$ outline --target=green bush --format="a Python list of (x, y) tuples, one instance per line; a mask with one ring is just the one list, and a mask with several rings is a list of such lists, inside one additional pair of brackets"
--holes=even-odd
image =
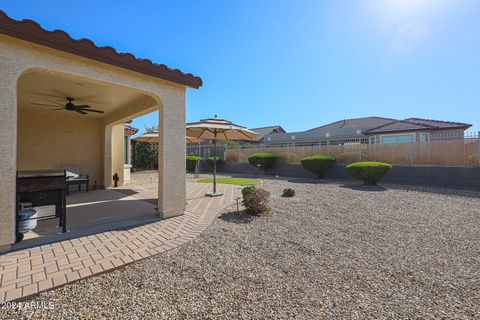
[(345, 166), (351, 175), (355, 178), (362, 180), (365, 185), (374, 185), (378, 183), (386, 174), (388, 174), (392, 167), (392, 165), (386, 163), (378, 162), (358, 162)]
[(266, 190), (261, 188), (257, 188), (253, 186), (247, 186), (242, 189), (242, 194), (243, 198), (242, 202), (246, 209), (245, 211), (250, 214), (257, 215), (268, 213), (272, 210), (271, 209), (268, 204), (270, 193)]
[[(209, 157), (207, 158), (207, 162), (210, 168), (213, 170), (214, 162), (214, 157)], [(218, 157), (215, 157), (216, 159), (217, 167), (223, 163), (223, 158), (216, 156)]]
[(255, 186), (247, 186), (243, 188), (242, 187), (241, 194), (242, 192), (242, 197), (245, 199), (246, 196), (250, 195), (255, 192), (256, 188)]
[(203, 158), (195, 155), (190, 155), (186, 156), (186, 168), (187, 172), (194, 172), (197, 164), (199, 161), (203, 160)]
[(312, 155), (301, 159), (301, 163), (304, 168), (309, 171), (315, 174), (320, 178), (324, 178), (327, 171), (335, 165), (336, 159), (335, 157), (327, 155)]
[(251, 165), (261, 168), (263, 173), (267, 172), (273, 165), (275, 162), (277, 158), (277, 156), (273, 154), (269, 153), (258, 153), (249, 157), (248, 160)]
[(283, 190), (282, 198), (283, 197), (293, 197), (295, 194), (295, 190), (291, 188), (287, 188)]

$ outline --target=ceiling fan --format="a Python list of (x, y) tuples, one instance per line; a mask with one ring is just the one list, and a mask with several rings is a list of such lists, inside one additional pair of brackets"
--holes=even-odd
[(47, 104), (31, 102), (32, 105), (46, 106), (51, 107), (57, 107), (54, 109), (49, 110), (52, 111), (57, 111), (61, 110), (74, 111), (84, 115), (88, 114), (88, 112), (100, 113), (104, 113), (104, 111), (100, 110), (92, 109), (92, 107), (88, 105), (77, 105), (73, 104), (74, 98), (70, 97), (66, 97), (67, 102), (64, 105), (60, 103), (53, 101), (47, 100), (47, 101), (52, 104)]

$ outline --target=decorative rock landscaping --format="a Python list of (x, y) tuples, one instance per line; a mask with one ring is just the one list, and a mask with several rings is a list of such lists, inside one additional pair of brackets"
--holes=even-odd
[[(59, 319), (64, 318), (166, 318), (223, 318), (310, 318), (475, 318), (480, 312), (480, 193), (434, 189), (349, 185), (295, 181), (266, 180), (262, 187), (271, 191), (273, 214), (256, 218), (236, 213), (233, 206), (220, 215), (200, 236), (178, 248), (131, 264), (124, 268), (41, 294), (34, 301), (54, 304), (54, 310), (34, 311), (8, 311), (3, 316)], [(280, 197), (284, 188), (294, 188), (297, 194), (292, 198)]]

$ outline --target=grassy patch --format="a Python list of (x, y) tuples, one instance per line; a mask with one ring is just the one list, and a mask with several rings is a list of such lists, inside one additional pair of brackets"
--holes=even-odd
[[(216, 181), (217, 183), (222, 184), (243, 185), (254, 185), (260, 183), (260, 179), (246, 178), (217, 178)], [(202, 183), (213, 183), (213, 178), (204, 178), (206, 179), (201, 179), (195, 181)]]

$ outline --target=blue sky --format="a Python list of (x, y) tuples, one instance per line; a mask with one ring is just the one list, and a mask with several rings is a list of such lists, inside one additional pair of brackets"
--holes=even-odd
[[(0, 8), (16, 19), (30, 18), (37, 21), (48, 29), (63, 29), (76, 38), (89, 38), (99, 45), (110, 45), (122, 52), (128, 52), (202, 77), (205, 85), (198, 90), (189, 88), (187, 98), (187, 122), (218, 115), (250, 128), (279, 124), (289, 131), (303, 130), (341, 119), (375, 115), (395, 118), (418, 117), (474, 123), (472, 130), (480, 130), (480, 0), (407, 0), (269, 1), (182, 1), (30, 1), (0, 1)], [(158, 115), (151, 114), (135, 120), (133, 124), (143, 130), (144, 125), (156, 125)]]

